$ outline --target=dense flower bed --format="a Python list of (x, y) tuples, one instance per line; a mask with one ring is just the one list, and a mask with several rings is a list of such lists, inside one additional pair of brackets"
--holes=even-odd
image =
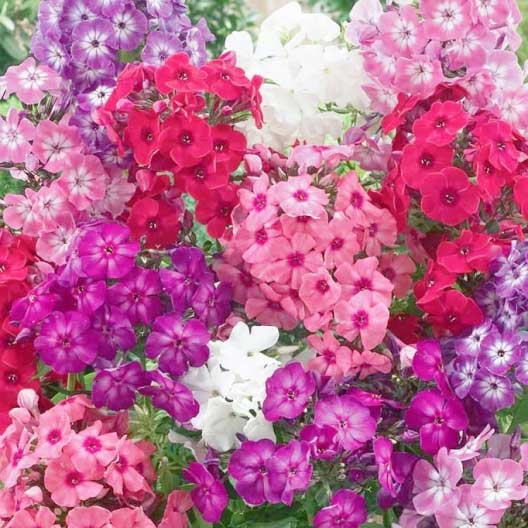
[(528, 246), (524, 239), (528, 216), (528, 90), (518, 58), (520, 12), (514, 0), (429, 0), (382, 4), (375, 0), (358, 0), (343, 28), (326, 15), (305, 12), (292, 2), (263, 21), (254, 38), (249, 32), (232, 32), (220, 57), (207, 56), (207, 45), (213, 38), (204, 19), (192, 22), (182, 1), (92, 0), (88, 2), (42, 0), (30, 58), (8, 69), (0, 82), (7, 109), (0, 121), (0, 164), (24, 191), (2, 197), (0, 239), (0, 526), (4, 528), (335, 527), (452, 528), (521, 526), (528, 514), (528, 320)]

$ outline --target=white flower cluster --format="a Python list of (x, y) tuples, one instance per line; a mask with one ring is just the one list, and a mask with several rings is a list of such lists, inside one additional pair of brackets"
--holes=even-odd
[(270, 326), (255, 326), (250, 329), (246, 324), (239, 322), (232, 330), (228, 341), (213, 341), (209, 344), (210, 358), (206, 366), (190, 370), (181, 381), (191, 389), (200, 406), (200, 414), (190, 421), (194, 428), (201, 430), (204, 444), (222, 452), (238, 447), (237, 433), (241, 433), (251, 440), (267, 438), (275, 440), (272, 424), (265, 419), (261, 410), (261, 405), (266, 395), (265, 382), (282, 363), (261, 353), (277, 344), (279, 336), (278, 328)]
[(367, 108), (368, 98), (360, 86), (368, 82), (361, 57), (356, 50), (348, 51), (340, 42), (340, 26), (326, 15), (314, 13), (303, 13), (298, 2), (291, 2), (270, 15), (261, 25), (255, 46), (248, 32), (234, 32), (226, 39), (226, 49), (236, 52), (238, 64), (250, 75), (259, 74), (267, 80), (261, 89), (265, 124), (260, 131), (249, 121), (241, 125), (251, 144), (264, 143), (281, 152), (298, 140), (313, 144), (323, 144), (326, 136), (338, 137), (342, 135), (343, 121), (340, 115), (331, 111), (320, 111), (326, 104), (334, 103), (341, 107), (351, 105), (361, 111)]

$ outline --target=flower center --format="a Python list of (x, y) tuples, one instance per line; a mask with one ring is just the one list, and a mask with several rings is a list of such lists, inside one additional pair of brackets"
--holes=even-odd
[(99, 439), (95, 437), (89, 437), (87, 438), (86, 438), (83, 444), (86, 450), (90, 453), (95, 453), (99, 451), (101, 449), (102, 445)]
[(335, 251), (338, 250), (339, 250), (343, 247), (344, 243), (344, 239), (339, 237), (337, 237), (333, 239), (331, 243), (331, 249)]
[(369, 322), (369, 317), (366, 311), (362, 310), (360, 310), (354, 314), (352, 318), (354, 326), (358, 329), (363, 329), (367, 327)]
[(425, 168), (427, 168), (431, 167), (433, 163), (433, 159), (431, 155), (429, 154), (423, 154), (420, 159), (420, 165)]
[(291, 267), (299, 267), (303, 265), (304, 263), (304, 256), (301, 252), (296, 252), (291, 254), (288, 257), (288, 262)]
[(262, 228), (255, 232), (255, 239), (256, 243), (260, 245), (264, 245), (268, 240), (268, 235), (265, 228)]
[(59, 442), (60, 441), (62, 436), (60, 430), (55, 429), (51, 431), (50, 431), (47, 437), (47, 441), (51, 444), (53, 445)]
[(82, 475), (78, 472), (73, 472), (69, 473), (66, 477), (66, 484), (69, 486), (74, 487), (78, 485), (82, 482)]
[(325, 294), (330, 288), (330, 287), (327, 281), (323, 279), (322, 279), (318, 281), (316, 286), (317, 290), (323, 294)]
[(441, 197), (441, 200), (444, 205), (449, 206), (455, 206), (458, 201), (458, 194), (456, 190), (452, 189), (445, 189)]
[(253, 201), (254, 210), (261, 211), (266, 208), (267, 203), (267, 199), (266, 195), (261, 193), (261, 194), (256, 195)]
[(304, 190), (300, 189), (296, 191), (293, 196), (297, 201), (303, 202), (308, 200), (308, 193)]

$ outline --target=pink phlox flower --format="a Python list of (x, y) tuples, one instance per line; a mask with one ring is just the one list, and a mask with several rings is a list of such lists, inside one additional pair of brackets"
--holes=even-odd
[(116, 495), (123, 496), (128, 492), (137, 493), (146, 487), (146, 481), (142, 474), (135, 468), (143, 462), (145, 458), (145, 453), (130, 440), (123, 438), (117, 448), (117, 457), (107, 468), (104, 475), (105, 479)]
[(287, 215), (292, 217), (307, 216), (314, 218), (320, 218), (325, 212), (324, 206), (328, 205), (328, 197), (324, 190), (318, 188), (312, 185), (312, 177), (308, 175), (291, 177), (286, 181), (280, 182), (273, 186), (269, 191), (269, 196), (273, 203), (279, 206)]
[[(187, 528), (188, 522), (186, 512), (192, 508), (193, 504), (191, 496), (188, 492), (181, 490), (174, 490), (169, 494), (162, 521), (158, 528)], [(124, 526), (121, 528), (131, 528), (128, 526)], [(120, 528), (118, 525), (116, 528)]]
[(413, 260), (407, 255), (398, 255), (389, 252), (381, 255), (379, 259), (379, 270), (386, 278), (392, 282), (394, 287), (393, 294), (397, 297), (404, 297), (408, 294), (412, 284), (411, 274), (416, 271), (416, 266)]
[(364, 380), (367, 376), (378, 373), (387, 374), (392, 370), (392, 362), (390, 358), (385, 355), (367, 350), (360, 352), (354, 349), (352, 357), (352, 363), (348, 374), (357, 374), (360, 380)]
[(45, 169), (51, 172), (59, 172), (65, 168), (66, 161), (69, 155), (75, 153), (81, 153), (83, 149), (81, 138), (77, 127), (71, 126), (61, 123), (58, 124), (48, 120), (43, 120), (37, 126), (36, 133), (33, 144), (33, 151), (44, 166)]
[(318, 218), (313, 218), (309, 216), (303, 216), (293, 217), (286, 215), (281, 215), (279, 218), (285, 238), (291, 239), (296, 233), (303, 233), (310, 236), (319, 243), (321, 240), (322, 233), (327, 229), (328, 223), (328, 213), (326, 211)]
[(35, 452), (40, 458), (49, 459), (55, 459), (60, 457), (65, 446), (68, 445), (74, 434), (71, 428), (70, 420), (65, 410), (59, 407), (54, 407), (41, 415), (38, 426), (36, 430), (38, 441)]
[(528, 487), (523, 484), (524, 472), (521, 464), (510, 459), (487, 458), (478, 461), (473, 470), (473, 474), (475, 481), (471, 489), (471, 494), (474, 500), (479, 504), (491, 510), (500, 510), (510, 508), (512, 501), (526, 498), (528, 491)]
[(33, 57), (29, 57), (25, 61), (18, 65), (9, 67), (5, 75), (7, 93), (15, 93), (18, 98), (25, 104), (34, 104), (40, 102), (46, 91), (53, 91), (59, 89), (61, 85), (64, 81), (50, 68), (44, 64), (38, 65)]
[(383, 51), (388, 55), (399, 56), (412, 57), (417, 51), (421, 51), (426, 41), (423, 28), (417, 16), (416, 9), (409, 5), (404, 5), (397, 11), (390, 11), (383, 14), (379, 19), (380, 37)]
[(381, 209), (374, 207), (370, 211), (362, 227), (362, 233), (359, 238), (361, 246), (368, 256), (380, 256), (382, 252), (382, 246), (390, 247), (395, 244), (397, 236), (397, 225), (396, 220), (389, 210), (385, 209)]
[(299, 296), (306, 306), (310, 313), (314, 313), (328, 310), (332, 308), (339, 299), (342, 293), (342, 288), (340, 284), (336, 283), (325, 268), (320, 268), (313, 273), (305, 273), (302, 277), (299, 292)]
[(421, 10), (425, 19), (425, 26), (424, 31), (427, 37), (441, 41), (446, 41), (463, 37), (471, 23), (471, 5), (469, 0), (444, 0), (440, 2), (436, 0), (421, 0), (420, 5)]
[(66, 517), (66, 522), (67, 528), (110, 528), (113, 526), (110, 524), (111, 512), (108, 510), (99, 506), (91, 506), (89, 507), (76, 507), (71, 510)]
[(0, 439), (0, 480), (5, 488), (9, 488), (16, 486), (17, 482), (24, 471), (32, 466), (37, 462), (38, 458), (33, 451), (33, 434), (21, 422), (15, 423), (8, 427)]
[(55, 524), (56, 518), (55, 514), (47, 507), (41, 506), (37, 509), (28, 509), (17, 511), (5, 527), (8, 528), (60, 528), (59, 524)]
[(35, 236), (39, 234), (41, 229), (42, 223), (38, 213), (34, 206), (38, 195), (33, 189), (25, 188), (24, 195), (12, 194), (8, 194), (3, 198), (7, 206), (3, 213), (4, 222), (13, 229), (20, 229), (25, 234), (31, 236)]
[(35, 127), (30, 121), (22, 117), (15, 108), (10, 108), (5, 119), (0, 119), (0, 162), (5, 162), (20, 163), (24, 162), (29, 152), (31, 147), (29, 142), (35, 137)]
[[(485, 443), (495, 434), (495, 431), (488, 423), (483, 430), (475, 437), (472, 436), (468, 438), (467, 442), (459, 449), (449, 449), (449, 455), (457, 458), (463, 462), (469, 460), (471, 460), (481, 455), (481, 450)], [(528, 444), (523, 444), (527, 446)]]
[[(156, 528), (156, 525), (147, 517), (142, 508), (138, 507), (139, 508), (121, 508), (111, 512), (111, 528)], [(177, 522), (173, 525), (168, 526), (164, 525), (162, 521), (158, 528), (187, 528), (188, 524), (177, 524)]]
[(434, 460), (435, 464), (434, 466), (425, 460), (419, 460), (416, 464), (413, 471), (414, 485), (414, 491), (416, 494), (413, 499), (413, 505), (418, 513), (424, 515), (431, 515), (454, 508), (458, 503), (460, 496), (460, 490), (457, 485), (461, 478), (463, 473), (463, 469), (462, 462), (454, 457), (450, 457), (446, 448), (441, 448)]
[(68, 250), (76, 232), (76, 224), (72, 215), (67, 213), (57, 217), (57, 224), (54, 230), (43, 233), (38, 237), (36, 244), (36, 251), (39, 257), (58, 266), (65, 264)]
[(375, 207), (371, 202), (370, 198), (361, 185), (355, 172), (350, 172), (338, 181), (338, 190), (335, 203), (335, 210), (344, 212), (349, 219), (356, 225), (363, 225), (370, 213)]
[(363, 346), (368, 349), (372, 349), (381, 343), (385, 335), (389, 316), (389, 311), (385, 304), (374, 301), (369, 292), (362, 291), (348, 301), (342, 300), (338, 302), (334, 310), (335, 316), (338, 323), (336, 328), (338, 333), (350, 341), (352, 341), (360, 335)]
[(342, 299), (349, 299), (361, 292), (367, 292), (373, 302), (383, 304), (389, 307), (391, 303), (393, 286), (391, 282), (383, 274), (378, 271), (379, 263), (377, 257), (366, 257), (368, 258), (359, 259), (354, 263), (344, 263), (339, 266), (335, 272), (335, 276), (342, 288)]
[(349, 219), (345, 217), (343, 213), (336, 212), (328, 225), (328, 228), (321, 232), (316, 240), (318, 244), (317, 248), (324, 252), (324, 263), (327, 268), (331, 269), (344, 263), (352, 261), (359, 251), (360, 248), (354, 228), (354, 223)]
[(281, 304), (283, 296), (267, 284), (260, 284), (258, 292), (256, 292), (249, 297), (245, 304), (245, 311), (247, 316), (251, 319), (256, 319), (260, 324), (276, 326), (285, 330), (291, 330), (297, 326), (298, 322), (292, 315), (285, 311)]
[(232, 242), (238, 246), (242, 252), (242, 255), (245, 262), (252, 264), (263, 262), (274, 258), (280, 253), (284, 239), (279, 223), (268, 226), (263, 226), (255, 231), (247, 230), (243, 228), (238, 230)]
[(444, 81), (444, 77), (441, 64), (439, 60), (430, 58), (429, 56), (423, 55), (415, 56), (410, 59), (403, 57), (398, 58), (396, 66), (395, 84), (402, 92), (423, 97), (427, 97), (433, 92), (437, 85)]
[(308, 336), (307, 340), (310, 346), (317, 351), (317, 356), (308, 362), (308, 368), (323, 375), (331, 377), (338, 380), (342, 379), (349, 370), (352, 364), (352, 352), (350, 348), (342, 345), (335, 337), (331, 331), (325, 331), (322, 337), (315, 335)]
[(277, 206), (271, 202), (269, 194), (269, 178), (267, 174), (263, 173), (260, 177), (254, 181), (252, 189), (240, 188), (238, 193), (241, 205), (248, 214), (244, 222), (247, 229), (253, 231), (258, 229), (274, 219), (277, 215)]

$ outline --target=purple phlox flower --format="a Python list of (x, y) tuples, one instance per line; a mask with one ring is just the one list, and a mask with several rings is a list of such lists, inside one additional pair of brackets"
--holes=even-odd
[(136, 397), (137, 391), (148, 383), (147, 373), (144, 371), (139, 362), (135, 361), (123, 365), (117, 368), (102, 370), (97, 373), (92, 388), (92, 401), (98, 407), (106, 407), (114, 411), (129, 409), (134, 403)]
[(201, 285), (194, 294), (191, 301), (191, 305), (196, 315), (209, 326), (217, 326), (223, 324), (231, 312), (233, 292), (232, 287), (229, 283), (221, 282), (215, 287), (208, 284)]
[[(58, 41), (49, 38), (37, 32), (32, 40), (32, 44), (31, 46), (33, 53), (38, 60), (46, 64), (59, 73), (62, 73), (67, 65), (69, 60), (69, 56), (64, 46)], [(41, 5), (45, 4), (50, 2), (42, 2)]]
[(477, 435), (487, 426), (498, 427), (495, 415), (495, 413), (491, 410), (482, 406), (481, 404), (471, 397), (468, 397), (463, 400), (464, 407), (469, 420), (469, 424), (466, 433), (473, 435)]
[(505, 262), (500, 269), (495, 272), (494, 276), (498, 295), (503, 298), (509, 298), (515, 295), (520, 290), (525, 292), (528, 285), (528, 262), (518, 263)]
[(375, 407), (380, 409), (385, 405), (386, 405), (394, 409), (403, 409), (404, 405), (400, 402), (389, 399), (378, 393), (366, 391), (353, 387), (348, 390), (346, 394), (363, 405), (369, 408), (372, 412)]
[(313, 467), (310, 463), (310, 448), (307, 443), (295, 440), (292, 440), (286, 445), (277, 448), (273, 456), (268, 462), (269, 475), (272, 491), (280, 496), (280, 501), (287, 505), (291, 505), (293, 501), (294, 493), (305, 491), (309, 486), (313, 471)]
[(327, 399), (321, 400), (316, 404), (315, 409), (314, 424), (322, 426), (327, 425), (333, 427), (337, 430), (336, 438), (340, 445), (346, 450), (354, 451), (370, 440), (374, 436), (376, 429), (376, 421), (371, 415), (369, 409), (360, 403), (356, 402), (352, 397), (346, 395), (344, 396), (335, 396)]
[(113, 360), (118, 350), (126, 351), (131, 349), (136, 343), (136, 338), (134, 329), (128, 317), (120, 310), (114, 306), (104, 306), (94, 315), (92, 326), (97, 333), (99, 338), (98, 343), (98, 353), (100, 357), (109, 360)]
[(81, 109), (87, 112), (91, 112), (92, 109), (104, 105), (114, 89), (115, 83), (113, 80), (109, 79), (97, 86), (93, 90), (80, 94), (77, 99)]
[(416, 494), (413, 500), (413, 504), (417, 512), (422, 515), (433, 515), (439, 512), (445, 511), (456, 506), (458, 503), (460, 495), (460, 491), (457, 485), (462, 477), (463, 471), (462, 462), (456, 458), (450, 456), (445, 448), (442, 448), (434, 460), (435, 464), (434, 466), (425, 460), (420, 460), (415, 464), (413, 473), (414, 483), (414, 491)]
[(416, 376), (423, 381), (435, 381), (442, 393), (449, 397), (451, 391), (445, 373), (441, 350), (439, 341), (434, 339), (428, 339), (417, 342), (416, 351), (412, 361), (412, 368)]
[(380, 437), (373, 442), (373, 449), (378, 470), (378, 479), (381, 487), (388, 491), (392, 497), (397, 497), (401, 490), (402, 485), (410, 475), (418, 457), (411, 454), (402, 452), (394, 452), (394, 447), (391, 441), (386, 438)]
[(125, 4), (125, 0), (86, 0), (86, 4), (95, 12), (107, 16), (111, 16), (123, 9)]
[(209, 29), (205, 19), (201, 18), (198, 22), (195, 27), (191, 28), (188, 32), (185, 40), (187, 47), (192, 53), (192, 60), (194, 64), (199, 66), (206, 62), (207, 58), (207, 49), (206, 47), (207, 43), (216, 40), (215, 36)]
[(179, 422), (186, 423), (198, 414), (199, 410), (199, 404), (194, 398), (192, 392), (183, 384), (176, 382), (156, 371), (150, 371), (149, 375), (152, 385), (141, 389), (142, 393), (150, 397), (154, 406), (165, 411), (172, 417)]
[(52, 292), (52, 288), (55, 284), (55, 278), (53, 277), (41, 283), (30, 291), (28, 295), (16, 300), (11, 307), (10, 316), (11, 320), (17, 324), (22, 328), (31, 328), (51, 314), (59, 300), (59, 296)]
[(215, 523), (220, 520), (229, 500), (227, 492), (222, 482), (217, 479), (200, 463), (192, 462), (183, 472), (184, 478), (189, 482), (197, 485), (191, 492), (193, 503), (201, 514), (204, 520), (211, 523)]
[(89, 315), (93, 313), (105, 303), (106, 291), (106, 283), (103, 281), (92, 281), (81, 278), (75, 287), (71, 288), (71, 294), (74, 301), (75, 309), (87, 315)]
[(491, 372), (495, 374), (505, 374), (518, 360), (520, 352), (519, 347), (520, 343), (516, 335), (509, 332), (500, 333), (497, 331), (491, 333), (484, 339), (479, 356), (479, 363)]
[(183, 50), (183, 45), (178, 37), (167, 32), (161, 31), (153, 31), (148, 34), (145, 46), (141, 54), (141, 60), (149, 64), (160, 65), (169, 57), (178, 52)]
[(119, 49), (130, 50), (136, 49), (143, 39), (148, 29), (148, 21), (144, 14), (140, 11), (131, 6), (126, 6), (125, 8), (118, 11), (112, 16), (111, 22), (114, 29), (116, 42)]
[(498, 314), (495, 322), (500, 331), (514, 332), (517, 331), (520, 326), (525, 326), (526, 320), (526, 306), (523, 306), (519, 299), (514, 298), (504, 302)]
[(81, 372), (87, 365), (92, 364), (97, 355), (97, 337), (90, 327), (90, 319), (84, 314), (72, 311), (64, 312), (53, 312), (43, 323), (38, 336), (33, 343), (43, 362), (51, 366), (57, 373), (62, 374), (73, 372)]
[(160, 275), (164, 290), (168, 293), (171, 298), (174, 310), (181, 312), (185, 311), (190, 304), (191, 299), (199, 285), (205, 283), (212, 285), (214, 284), (214, 275), (208, 270), (203, 252), (199, 248), (185, 247), (179, 247), (174, 250), (171, 255), (172, 263), (172, 269), (160, 269)]
[(367, 521), (367, 509), (365, 500), (353, 491), (346, 489), (341, 489), (333, 495), (330, 505), (320, 510), (314, 517), (313, 522), (315, 528), (334, 528), (338, 526), (342, 528), (357, 528), (362, 525)]
[(149, 14), (155, 17), (171, 17), (173, 10), (173, 4), (172, 0), (147, 0), (146, 3), (147, 10)]
[(495, 412), (501, 409), (509, 407), (514, 404), (515, 398), (511, 382), (508, 377), (495, 374), (483, 367), (478, 370), (472, 387), (470, 393), (471, 397), (477, 401), (481, 406)]
[(266, 397), (264, 401), (262, 410), (266, 419), (272, 422), (276, 421), (282, 418), (291, 419), (297, 418), (303, 413), (316, 389), (315, 381), (312, 372), (305, 372), (301, 363), (295, 362), (278, 369), (273, 374), (266, 382)]
[(480, 352), (483, 341), (495, 327), (492, 324), (491, 320), (487, 319), (481, 325), (474, 327), (468, 335), (456, 339), (453, 345), (458, 356), (466, 356), (477, 357)]
[(210, 334), (205, 325), (200, 320), (194, 319), (184, 321), (178, 313), (159, 316), (154, 322), (151, 333), (146, 340), (145, 355), (150, 358), (159, 357), (159, 369), (173, 376), (177, 377), (187, 372), (189, 366), (199, 367), (205, 364), (209, 357), (208, 343), (210, 339)]
[(246, 441), (242, 443), (240, 448), (234, 452), (229, 461), (228, 470), (229, 474), (235, 481), (235, 488), (238, 494), (249, 504), (253, 506), (257, 506), (262, 504), (267, 501), (274, 503), (279, 502), (280, 499), (272, 492), (269, 477), (268, 463), (273, 457), (276, 447), (271, 440), (264, 439), (257, 441)]
[(461, 433), (465, 431), (468, 425), (468, 419), (462, 403), (457, 398), (447, 399), (437, 389), (419, 392), (413, 399), (405, 415), (405, 420), (408, 427), (419, 432), (421, 448), (428, 453), (435, 454), (441, 447), (454, 448), (459, 445)]
[(470, 392), (478, 366), (477, 358), (470, 356), (461, 356), (456, 358), (449, 366), (449, 381), (457, 397), (461, 399), (465, 398)]
[(99, 18), (90, 21), (81, 23), (74, 28), (72, 35), (72, 47), (71, 51), (73, 59), (78, 62), (86, 62), (88, 65), (98, 67), (115, 60), (116, 40), (112, 24), (107, 20)]
[(474, 291), (474, 299), (484, 312), (488, 318), (495, 319), (495, 318), (502, 307), (504, 300), (498, 293), (494, 283), (489, 282)]
[(107, 294), (109, 303), (118, 307), (130, 320), (132, 324), (141, 324), (149, 325), (162, 311), (162, 303), (160, 297), (162, 288), (158, 273), (157, 271), (140, 267), (136, 267), (131, 270), (129, 274), (109, 289)]
[(89, 228), (80, 238), (78, 244), (78, 253), (82, 270), (86, 275), (96, 279), (113, 279), (122, 278), (130, 272), (134, 266), (135, 258), (141, 246), (136, 242), (130, 241), (130, 232), (128, 227), (115, 223), (108, 222)]
[(66, 73), (72, 80), (75, 92), (78, 92), (86, 90), (92, 90), (94, 85), (102, 82), (106, 82), (111, 78), (116, 76), (116, 65), (110, 61), (96, 66), (85, 63), (69, 63)]
[[(63, 37), (70, 36), (75, 27), (82, 23), (93, 21), (97, 19), (97, 13), (93, 10), (91, 8), (85, 0), (71, 0), (67, 2), (64, 2), (60, 9), (62, 9), (62, 16), (60, 22), (60, 28), (61, 32), (57, 34)], [(42, 2), (45, 3), (52, 3), (50, 2)]]
[(323, 460), (333, 460), (340, 451), (340, 447), (336, 438), (337, 434), (337, 430), (333, 427), (324, 425), (320, 426), (315, 424), (311, 424), (304, 427), (300, 432), (299, 438), (310, 445), (312, 458)]
[(94, 121), (93, 116), (91, 111), (84, 111), (79, 107), (70, 120), (70, 124), (75, 125), (78, 129), (84, 142), (90, 147), (97, 150), (103, 149), (110, 143), (104, 126), (100, 125)]

